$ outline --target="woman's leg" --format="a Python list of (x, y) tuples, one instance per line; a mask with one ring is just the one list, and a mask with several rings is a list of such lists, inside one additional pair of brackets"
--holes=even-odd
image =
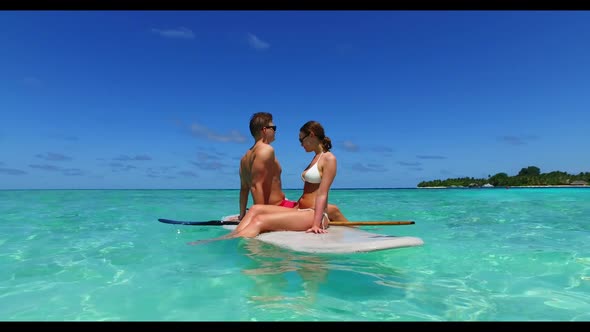
[[(314, 212), (312, 209), (300, 210), (268, 205), (262, 205), (258, 208), (249, 210), (242, 220), (246, 222), (241, 230), (235, 229), (230, 233), (220, 237), (211, 239), (189, 242), (190, 245), (203, 244), (220, 240), (224, 240), (239, 237), (254, 237), (263, 232), (284, 230), (293, 231), (304, 231), (310, 228), (313, 223)], [(246, 219), (249, 214), (251, 215)]]
[(257, 216), (262, 214), (282, 212), (288, 211), (287, 209), (291, 210), (285, 207), (273, 205), (255, 204), (249, 209), (236, 228), (231, 232), (236, 233), (244, 229), (250, 223), (253, 218)]
[(304, 231), (310, 228), (313, 223), (314, 211), (310, 209), (302, 211), (296, 210), (284, 211), (280, 211), (272, 213), (266, 213), (254, 215), (248, 225), (243, 228), (239, 231), (233, 231), (231, 237), (254, 237), (261, 233), (272, 231)]
[(252, 219), (257, 215), (264, 213), (266, 205), (262, 204), (254, 204), (246, 213), (246, 214), (239, 223), (237, 227), (229, 233), (222, 236), (216, 238), (208, 239), (194, 241), (187, 243), (190, 245), (203, 244), (221, 240), (229, 239), (237, 237), (235, 234), (238, 233), (248, 225), (249, 225)]

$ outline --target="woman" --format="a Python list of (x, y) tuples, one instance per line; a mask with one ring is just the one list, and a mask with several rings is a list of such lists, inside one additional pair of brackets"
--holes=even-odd
[[(297, 209), (287, 209), (280, 206), (256, 204), (251, 207), (235, 229), (229, 234), (217, 239), (226, 239), (238, 237), (254, 237), (263, 232), (287, 230), (292, 231), (303, 231), (317, 233), (327, 233), (326, 229), (329, 225), (327, 210), (328, 194), (330, 188), (336, 175), (337, 165), (336, 157), (330, 150), (332, 146), (330, 138), (325, 136), (324, 129), (321, 124), (315, 121), (309, 121), (300, 128), (299, 140), (306, 152), (314, 152), (314, 157), (301, 176), (304, 182), (303, 193), (299, 199)], [(195, 241), (199, 244), (204, 241)]]

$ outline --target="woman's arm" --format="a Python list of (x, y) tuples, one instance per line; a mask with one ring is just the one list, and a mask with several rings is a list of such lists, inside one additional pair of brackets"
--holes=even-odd
[(324, 227), (322, 227), (322, 221), (324, 217), (324, 212), (326, 212), (328, 197), (328, 193), (336, 175), (337, 166), (337, 162), (336, 158), (333, 154), (328, 152), (324, 156), (322, 160), (322, 165), (318, 165), (318, 168), (321, 172), (321, 181), (315, 197), (315, 206), (314, 218), (312, 227), (307, 231), (312, 231), (316, 233), (321, 230), (321, 233), (325, 232)]

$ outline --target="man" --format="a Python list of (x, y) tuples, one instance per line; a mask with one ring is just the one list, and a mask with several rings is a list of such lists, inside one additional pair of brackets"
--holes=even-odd
[[(244, 155), (241, 159), (239, 172), (240, 176), (239, 213), (238, 219), (241, 220), (246, 213), (249, 192), (251, 194), (254, 204), (266, 204), (283, 206), (289, 208), (293, 208), (297, 206), (297, 202), (287, 200), (282, 190), (281, 179), (282, 168), (275, 156), (274, 149), (270, 144), (274, 141), (277, 128), (273, 121), (272, 114), (265, 112), (259, 112), (252, 115), (249, 126), (250, 132), (254, 139), (255, 143)], [(327, 211), (330, 220), (347, 221), (337, 206), (328, 203)]]

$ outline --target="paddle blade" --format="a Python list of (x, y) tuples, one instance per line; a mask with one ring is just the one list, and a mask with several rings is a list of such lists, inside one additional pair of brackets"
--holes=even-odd
[(199, 221), (182, 221), (159, 218), (158, 221), (169, 224), (187, 225), (208, 226), (234, 225), (236, 225), (240, 222), (236, 221), (223, 221), (219, 220)]

